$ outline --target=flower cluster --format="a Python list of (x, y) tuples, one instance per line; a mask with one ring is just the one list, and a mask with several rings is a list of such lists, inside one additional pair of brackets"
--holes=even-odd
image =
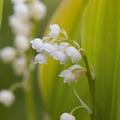
[(32, 1), (24, 0), (12, 0), (14, 13), (11, 17), (10, 15), (9, 24), (11, 27), (15, 36), (14, 42), (14, 46), (13, 47), (9, 46), (4, 48), (1, 50), (0, 51), (0, 57), (3, 62), (12, 64), (13, 69), (17, 75), (24, 75), (27, 68), (27, 51), (28, 51), (30, 47), (30, 43), (29, 40), (32, 39), (32, 36), (31, 36), (33, 28), (34, 28), (35, 24), (35, 22), (40, 20), (44, 18), (46, 13), (46, 7), (43, 3), (38, 0), (30, 0)]
[[(23, 79), (26, 78), (27, 74), (28, 70), (29, 72), (31, 62), (30, 62), (28, 52), (30, 48), (30, 41), (28, 40), (31, 40), (33, 36), (32, 37), (32, 33), (35, 28), (36, 23), (44, 18), (46, 14), (46, 7), (41, 1), (37, 0), (11, 0), (13, 4), (13, 9), (14, 13), (9, 19), (9, 24), (14, 34), (14, 42), (13, 46), (7, 46), (0, 50), (0, 58), (4, 63), (8, 63), (13, 66), (12, 67), (16, 75), (21, 76), (22, 76), (22, 82), (26, 80)], [(1, 103), (8, 107), (14, 102), (15, 98), (12, 92), (8, 90), (4, 90), (0, 92), (0, 103)], [(14, 86), (14, 85), (15, 84), (11, 85)]]
[[(56, 24), (52, 24), (51, 26), (50, 24), (50, 31), (45, 37), (41, 38), (43, 39), (37, 38), (31, 41), (32, 47), (32, 48), (36, 50), (37, 54), (35, 57), (35, 63), (43, 64), (47, 64), (48, 57), (51, 57), (60, 62), (60, 64), (67, 64), (68, 61), (71, 61), (72, 65), (73, 66), (71, 66), (65, 70), (62, 71), (59, 75), (59, 76), (64, 78), (64, 83), (68, 83), (69, 84), (74, 81), (76, 81), (87, 71), (80, 65), (80, 61), (82, 58), (82, 56), (80, 52), (81, 48), (80, 48), (79, 44), (78, 44), (73, 40), (71, 40), (67, 34), (64, 29), (60, 28), (60, 26)], [(60, 120), (76, 120), (76, 119), (72, 114), (68, 113), (64, 113), (60, 116)]]
[(57, 60), (61, 63), (59, 64), (66, 64), (68, 60), (71, 60), (74, 65), (66, 70), (65, 70), (58, 76), (63, 77), (64, 77), (64, 82), (66, 83), (70, 83), (70, 82), (78, 80), (78, 79), (81, 75), (82, 71), (83, 73), (83, 68), (79, 65), (78, 64), (82, 57), (79, 51), (79, 47), (77, 48), (72, 45), (73, 44), (69, 42), (69, 38), (66, 32), (62, 29), (56, 24), (52, 24), (54, 25), (50, 25), (50, 30), (49, 34), (44, 37), (41, 39), (37, 38), (31, 41), (32, 45), (32, 48), (36, 50), (38, 54), (35, 57), (35, 63), (44, 64), (48, 63), (47, 62), (47, 58), (50, 56), (56, 60)]

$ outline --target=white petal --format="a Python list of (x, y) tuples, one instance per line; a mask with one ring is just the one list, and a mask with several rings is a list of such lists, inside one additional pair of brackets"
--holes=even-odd
[(67, 48), (66, 49), (67, 55), (70, 57), (73, 63), (78, 63), (79, 62), (81, 58), (81, 54), (79, 52), (75, 47), (71, 46)]
[(55, 24), (51, 25), (50, 24), (50, 28), (51, 30), (49, 34), (50, 37), (56, 39), (59, 35), (60, 33), (60, 29), (59, 25)]
[(76, 76), (70, 71), (69, 70), (65, 70), (61, 72), (59, 76), (62, 77), (64, 77), (64, 83), (71, 83), (71, 82), (76, 80)]
[(0, 57), (4, 63), (5, 61), (6, 63), (11, 62), (15, 59), (16, 55), (16, 52), (14, 48), (12, 47), (6, 47), (2, 49), (0, 53)]
[(76, 81), (80, 78), (81, 74), (83, 71), (82, 72), (82, 67), (80, 65), (76, 64), (77, 65), (74, 65), (65, 70), (61, 72), (59, 76), (64, 78), (64, 83), (70, 83), (74, 81)]
[(76, 64), (74, 65), (68, 68), (70, 69), (67, 70), (71, 71), (78, 70), (76, 69), (81, 69), (82, 67), (78, 64)]
[(67, 59), (67, 57), (65, 53), (61, 51), (55, 51), (50, 54), (52, 55), (54, 59), (59, 60), (61, 64), (65, 64), (65, 63)]
[(35, 56), (35, 63), (44, 64), (48, 63), (47, 62), (47, 56), (43, 54), (39, 54)]
[(58, 48), (60, 50), (64, 51), (69, 45), (70, 44), (66, 42), (62, 42), (62, 44), (61, 42)]
[(25, 51), (29, 49), (30, 45), (29, 40), (26, 36), (21, 35), (17, 35), (14, 43), (16, 47), (17, 48), (21, 51)]
[(54, 46), (50, 45), (52, 44), (46, 43), (43, 45), (43, 50), (48, 53), (52, 53), (54, 50)]
[(32, 45), (32, 48), (36, 50), (37, 52), (41, 52), (43, 49), (43, 45), (44, 45), (41, 39), (37, 38), (31, 41)]
[(13, 103), (15, 101), (15, 97), (13, 93), (11, 91), (7, 90), (4, 90), (0, 91), (0, 103), (1, 103), (7, 107), (10, 107)]
[(63, 77), (67, 75), (70, 71), (69, 70), (65, 70), (63, 71), (58, 75), (61, 77)]
[(74, 116), (71, 114), (67, 113), (64, 113), (60, 116), (60, 120), (76, 120)]

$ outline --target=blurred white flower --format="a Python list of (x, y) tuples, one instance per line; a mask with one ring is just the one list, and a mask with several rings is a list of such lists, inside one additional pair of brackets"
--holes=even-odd
[(83, 69), (80, 65), (76, 64), (72, 66), (65, 70), (61, 72), (59, 76), (64, 78), (64, 83), (71, 83), (73, 81), (77, 81), (80, 77), (83, 72)]
[(16, 4), (19, 3), (17, 4), (25, 2), (27, 0), (11, 0), (12, 2), (12, 3)]
[(43, 51), (43, 47), (44, 43), (43, 43), (42, 39), (37, 38), (31, 41), (32, 47), (34, 49), (38, 52), (39, 52)]
[(60, 120), (76, 120), (76, 119), (72, 114), (68, 113), (64, 113), (60, 116)]
[(0, 58), (1, 58), (3, 62), (7, 63), (11, 62), (15, 59), (16, 55), (16, 52), (14, 48), (12, 47), (7, 47), (3, 48), (0, 52)]
[(44, 18), (46, 14), (46, 7), (43, 3), (38, 0), (33, 1), (30, 5), (30, 9), (31, 17), (32, 17), (36, 20), (40, 20)]
[(15, 46), (18, 50), (23, 52), (29, 49), (30, 45), (29, 40), (26, 36), (21, 35), (17, 35), (15, 39), (14, 44)]
[(23, 21), (14, 15), (10, 17), (9, 20), (9, 25), (12, 27), (14, 34), (21, 34), (27, 36), (30, 34), (31, 28), (31, 24), (28, 22)]
[(35, 56), (35, 63), (44, 64), (48, 63), (47, 62), (47, 56), (44, 54), (39, 54)]
[(20, 58), (16, 58), (13, 62), (13, 66), (14, 72), (18, 75), (24, 75), (26, 73), (27, 61), (25, 57), (18, 57)]
[(67, 56), (64, 52), (60, 51), (57, 51), (57, 50), (51, 53), (51, 54), (53, 58), (61, 62), (59, 63), (61, 64), (65, 64), (67, 60), (68, 57)]
[(55, 39), (59, 36), (60, 32), (60, 28), (59, 25), (55, 24), (54, 24), (50, 25), (51, 32), (50, 30), (49, 36), (54, 39)]
[(25, 19), (25, 20), (29, 18), (29, 11), (28, 6), (24, 3), (21, 3), (14, 5), (14, 11), (15, 13), (14, 14), (18, 17), (20, 18), (18, 19)]
[(15, 101), (15, 97), (13, 93), (11, 91), (7, 90), (4, 90), (0, 91), (0, 103), (1, 103), (7, 107), (10, 107), (13, 103)]
[(81, 59), (82, 57), (80, 53), (75, 47), (71, 46), (69, 47), (67, 47), (66, 50), (67, 55), (70, 57), (73, 63), (78, 63)]

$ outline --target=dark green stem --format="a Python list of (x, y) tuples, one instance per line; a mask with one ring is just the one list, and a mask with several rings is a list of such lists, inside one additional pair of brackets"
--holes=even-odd
[(92, 114), (90, 115), (91, 119), (92, 120), (96, 120), (96, 116), (95, 103), (95, 80), (93, 76), (92, 75), (92, 71), (91, 73), (89, 65), (86, 54), (84, 50), (81, 50), (80, 52), (83, 58), (87, 71), (86, 70), (86, 75), (88, 79), (89, 87), (90, 91), (91, 105)]

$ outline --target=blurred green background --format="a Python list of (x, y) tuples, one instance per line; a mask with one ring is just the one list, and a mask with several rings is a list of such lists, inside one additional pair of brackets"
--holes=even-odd
[[(24, 92), (20, 89), (16, 91), (16, 100), (12, 107), (8, 108), (7, 108), (0, 104), (0, 120), (27, 120), (26, 113), (25, 115), (26, 111), (25, 103)], [(9, 0), (4, 0), (3, 15), (2, 23), (1, 27), (0, 36), (0, 49), (1, 49), (6, 46), (11, 45), (13, 45), (13, 33), (12, 33), (10, 28), (8, 24), (8, 20), (9, 16), (13, 14), (12, 5), (11, 1)], [(9, 88), (10, 85), (17, 81), (17, 82), (20, 81), (20, 77), (19, 79), (12, 71), (12, 69), (9, 65), (3, 64), (0, 60), (0, 90)], [(47, 23), (54, 12), (58, 5), (62, 0), (41, 0), (47, 7), (47, 14), (44, 20), (42, 20), (38, 28), (38, 31), (36, 36), (40, 36), (39, 37), (42, 35), (47, 24)], [(43, 115), (42, 113), (44, 110), (44, 108), (42, 104), (42, 101), (39, 95), (40, 95), (39, 87), (38, 84), (37, 77), (34, 77), (33, 83), (34, 89), (34, 99), (35, 103), (36, 111), (37, 120), (42, 120)], [(37, 72), (36, 70), (34, 75), (37, 76)]]

